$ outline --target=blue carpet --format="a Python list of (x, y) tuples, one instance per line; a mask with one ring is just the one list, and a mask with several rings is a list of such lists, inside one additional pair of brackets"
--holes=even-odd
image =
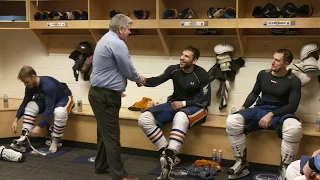
[[(184, 168), (192, 165), (192, 163), (190, 162), (182, 162), (182, 163), (178, 165), (179, 166), (173, 168), (172, 171), (171, 176), (174, 177), (186, 179), (190, 179), (194, 180), (198, 178), (196, 178), (187, 176), (188, 175), (181, 173), (183, 174), (178, 173), (181, 171), (179, 170), (186, 169)], [(159, 162), (159, 166), (158, 164), (153, 170), (148, 173), (148, 174), (158, 176), (161, 174), (161, 166)]]
[[(239, 180), (278, 180), (278, 176), (277, 172), (271, 171), (264, 171), (256, 170), (252, 168), (253, 169), (248, 169), (250, 170), (250, 174), (249, 175), (238, 179)], [(228, 175), (227, 174), (228, 167), (223, 167), (223, 170), (225, 170), (221, 172), (217, 172), (214, 177), (214, 179), (227, 179)], [(192, 162), (186, 162), (180, 164), (171, 171), (175, 172), (179, 172), (179, 169), (184, 169), (184, 167), (187, 167), (192, 165)], [(158, 176), (161, 174), (161, 168), (160, 164), (147, 174)], [(194, 180), (199, 178), (189, 177), (185, 175), (179, 175), (179, 173), (177, 173), (171, 177), (175, 177), (185, 179), (192, 179)]]
[(33, 150), (32, 149), (26, 153), (25, 154), (26, 156), (30, 156), (46, 158), (54, 158), (63, 154), (71, 150), (72, 148), (61, 146), (63, 147), (58, 147), (58, 149), (56, 153), (48, 153), (49, 147), (50, 146), (47, 146), (43, 147), (39, 147), (41, 148), (34, 147), (39, 151), (45, 152), (48, 154), (45, 156), (41, 156), (43, 155), (39, 154)]
[(250, 170), (250, 174), (249, 175), (238, 179), (239, 180), (278, 180), (278, 174), (271, 173), (258, 171)]
[[(85, 164), (91, 164), (95, 162), (96, 154), (97, 153), (85, 153), (78, 156), (70, 162), (76, 163)], [(121, 161), (123, 162), (130, 158), (130, 156), (125, 154), (122, 154), (121, 157)]]

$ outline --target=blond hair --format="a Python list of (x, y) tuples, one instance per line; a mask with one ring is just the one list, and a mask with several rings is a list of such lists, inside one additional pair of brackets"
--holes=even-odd
[(20, 80), (22, 80), (28, 77), (32, 77), (34, 75), (36, 76), (37, 75), (34, 69), (30, 66), (23, 66), (19, 72), (18, 77), (16, 77)]

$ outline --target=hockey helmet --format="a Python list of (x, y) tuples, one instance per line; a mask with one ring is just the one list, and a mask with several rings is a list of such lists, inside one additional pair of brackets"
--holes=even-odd
[(74, 60), (77, 60), (78, 59), (80, 55), (87, 54), (85, 55), (89, 56), (93, 54), (93, 51), (90, 44), (87, 42), (80, 42), (77, 47), (76, 50), (75, 50), (69, 55), (69, 59), (70, 58)]

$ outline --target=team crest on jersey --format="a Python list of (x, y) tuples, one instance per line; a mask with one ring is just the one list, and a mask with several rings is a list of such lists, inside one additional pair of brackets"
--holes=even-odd
[(254, 176), (253, 179), (256, 180), (278, 180), (278, 176), (274, 174), (258, 174)]

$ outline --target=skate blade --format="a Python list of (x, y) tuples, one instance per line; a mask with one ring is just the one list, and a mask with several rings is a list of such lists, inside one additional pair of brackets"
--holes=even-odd
[(228, 179), (236, 179), (249, 175), (249, 173), (250, 173), (248, 169), (244, 169), (246, 170), (242, 170), (241, 173), (236, 174), (232, 175), (230, 175), (229, 174)]
[(160, 176), (157, 177), (158, 180), (162, 180), (163, 178), (162, 174), (161, 172)]
[(286, 180), (286, 178), (280, 175), (279, 177), (278, 175), (278, 180)]
[(162, 180), (174, 180), (174, 178), (172, 177), (170, 177), (170, 173), (169, 173), (168, 169), (164, 169), (159, 177), (157, 177), (157, 179)]

